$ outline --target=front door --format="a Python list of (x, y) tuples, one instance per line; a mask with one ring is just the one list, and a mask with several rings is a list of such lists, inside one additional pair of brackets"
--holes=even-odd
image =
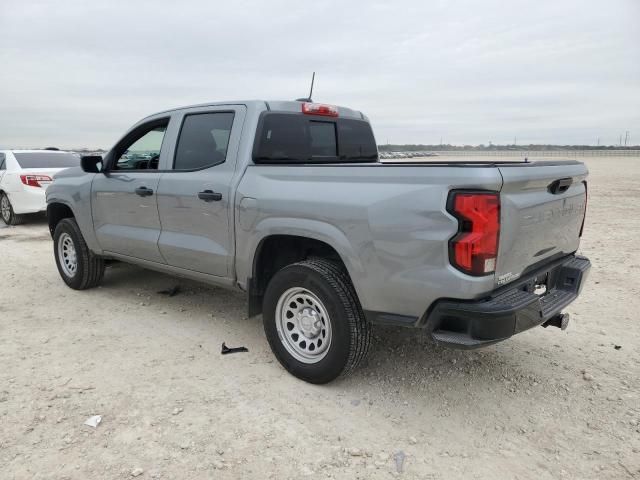
[(231, 183), (234, 176), (241, 130), (246, 108), (242, 106), (220, 106), (185, 110), (183, 117), (170, 171), (163, 175), (158, 186), (158, 206), (162, 228), (159, 243), (160, 252), (169, 265), (216, 276), (225, 277), (230, 275), (233, 256), (233, 236), (230, 228), (233, 202)]
[(135, 258), (161, 263), (165, 263), (158, 248), (158, 241), (161, 229), (157, 203), (157, 191), (161, 176), (158, 167), (163, 151), (163, 142), (169, 119), (159, 119), (135, 128), (105, 157), (105, 174), (95, 176), (92, 186), (92, 207), (95, 230), (98, 242), (103, 250)]

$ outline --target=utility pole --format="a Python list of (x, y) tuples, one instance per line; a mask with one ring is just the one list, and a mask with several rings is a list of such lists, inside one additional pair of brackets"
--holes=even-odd
[(600, 146), (600, 137), (598, 137), (597, 140), (597, 146)]
[(626, 131), (625, 135), (624, 146), (626, 147), (628, 143), (629, 137), (629, 131)]
[(517, 145), (517, 137), (514, 136), (514, 146)]

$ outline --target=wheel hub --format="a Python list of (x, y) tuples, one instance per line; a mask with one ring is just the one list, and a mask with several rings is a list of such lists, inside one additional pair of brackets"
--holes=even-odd
[(322, 323), (317, 311), (311, 308), (305, 308), (297, 314), (300, 329), (304, 335), (308, 338), (313, 338), (317, 337), (320, 333)]
[(77, 255), (73, 239), (67, 233), (63, 233), (58, 240), (58, 255), (61, 267), (65, 274), (69, 277), (73, 277), (77, 270)]
[(276, 326), (280, 340), (288, 352), (299, 361), (309, 364), (316, 363), (323, 359), (326, 355), (331, 342), (332, 330), (330, 319), (326, 309), (318, 297), (309, 290), (299, 287), (289, 289), (282, 294), (276, 307)]

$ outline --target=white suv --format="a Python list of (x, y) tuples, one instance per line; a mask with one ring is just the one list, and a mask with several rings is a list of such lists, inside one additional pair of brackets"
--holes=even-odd
[(69, 152), (54, 150), (0, 150), (0, 218), (8, 225), (15, 225), (24, 222), (23, 214), (34, 213), (46, 211), (46, 205), (45, 192), (55, 173), (63, 169), (80, 165), (79, 155)]

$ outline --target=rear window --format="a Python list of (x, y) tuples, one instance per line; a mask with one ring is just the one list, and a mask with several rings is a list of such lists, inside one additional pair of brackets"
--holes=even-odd
[(326, 119), (298, 114), (278, 113), (265, 113), (258, 130), (253, 160), (257, 163), (325, 163), (348, 162), (374, 162), (378, 159), (376, 143), (370, 125), (365, 121), (341, 118), (335, 119)]
[(74, 154), (63, 152), (24, 152), (20, 153), (13, 153), (16, 159), (21, 168), (25, 169), (36, 168), (65, 168), (79, 166), (80, 164), (80, 158)]

